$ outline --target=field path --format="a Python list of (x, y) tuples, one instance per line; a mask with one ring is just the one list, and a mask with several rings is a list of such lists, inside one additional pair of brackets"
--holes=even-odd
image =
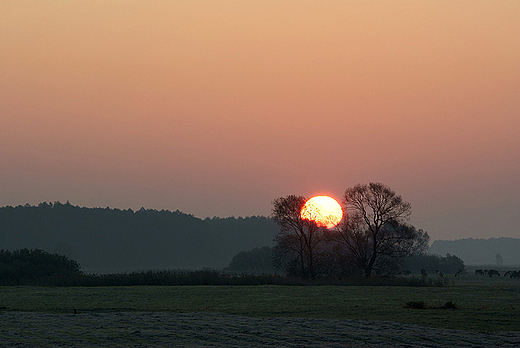
[(0, 347), (258, 347), (270, 346), (275, 347), (520, 347), (520, 332), (478, 333), (456, 330), (439, 329), (422, 326), (379, 321), (310, 319), (304, 318), (263, 318), (211, 313), (167, 313), (133, 312), (61, 314), (30, 312), (5, 311), (0, 313)]

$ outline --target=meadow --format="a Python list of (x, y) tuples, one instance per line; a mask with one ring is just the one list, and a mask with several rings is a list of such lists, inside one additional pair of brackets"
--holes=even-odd
[[(453, 285), (442, 287), (378, 286), (283, 286), (279, 285), (235, 286), (132, 286), (110, 287), (50, 287), (16, 286), (0, 287), (0, 312), (30, 312), (72, 314), (75, 308), (79, 314), (126, 312), (188, 313), (219, 313), (251, 317), (276, 318), (353, 319), (387, 321), (423, 325), (436, 328), (453, 329), (481, 332), (510, 331), (520, 331), (520, 281), (515, 279), (489, 278), (466, 275), (455, 280)], [(417, 309), (406, 305), (411, 302), (424, 302), (427, 308)], [(450, 301), (457, 308), (445, 308), (445, 304)]]

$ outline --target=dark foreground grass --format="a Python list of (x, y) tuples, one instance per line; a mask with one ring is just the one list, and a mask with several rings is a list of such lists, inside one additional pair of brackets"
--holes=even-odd
[[(249, 316), (276, 317), (294, 317), (381, 320), (426, 325), (434, 327), (478, 331), (520, 331), (520, 282), (470, 282), (462, 282), (450, 287), (351, 286), (283, 286), (271, 285), (249, 286), (137, 286), (115, 287), (0, 287), (0, 311), (25, 311), (71, 313), (76, 308), (78, 313), (124, 311), (170, 312), (186, 313), (195, 312), (216, 312)], [(426, 309), (405, 308), (409, 301), (425, 301)], [(450, 301), (456, 305), (456, 309), (448, 309), (443, 305)]]

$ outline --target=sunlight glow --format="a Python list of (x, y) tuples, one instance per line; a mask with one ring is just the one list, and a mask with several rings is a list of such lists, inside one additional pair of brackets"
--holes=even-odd
[(343, 216), (343, 212), (341, 207), (337, 201), (333, 198), (328, 196), (316, 196), (309, 199), (302, 208), (300, 214), (302, 219), (304, 219), (316, 222), (319, 226), (323, 226), (327, 228), (332, 228), (339, 224)]

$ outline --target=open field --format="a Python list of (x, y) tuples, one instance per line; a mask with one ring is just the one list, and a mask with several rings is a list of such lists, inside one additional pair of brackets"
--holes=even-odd
[[(120, 287), (52, 287), (0, 287), (0, 332), (5, 341), (0, 346), (18, 343), (29, 345), (39, 340), (66, 344), (67, 337), (86, 343), (115, 346), (123, 346), (133, 342), (137, 345), (158, 346), (177, 341), (180, 346), (203, 346), (211, 342), (218, 346), (242, 345), (249, 346), (266, 344), (287, 345), (291, 338), (301, 340), (300, 346), (320, 341), (320, 345), (367, 344), (386, 346), (394, 339), (394, 343), (413, 345), (414, 340), (423, 342), (418, 346), (439, 346), (461, 346), (461, 341), (468, 346), (520, 346), (520, 281), (501, 278), (494, 279), (466, 276), (453, 286), (442, 287), (294, 286), (188, 286), (167, 287), (155, 286)], [(430, 309), (410, 309), (404, 307), (408, 301), (425, 301)], [(459, 309), (438, 309), (447, 301), (453, 301)], [(77, 315), (72, 314), (74, 307), (79, 311)]]

